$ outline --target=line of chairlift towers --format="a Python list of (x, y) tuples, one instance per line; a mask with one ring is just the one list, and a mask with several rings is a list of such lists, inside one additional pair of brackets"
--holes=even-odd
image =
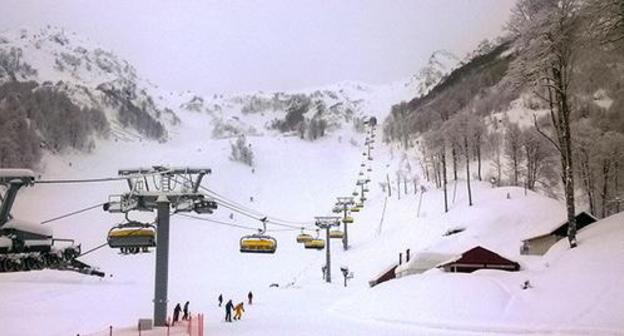
[[(150, 248), (156, 247), (156, 229), (154, 225), (131, 220), (110, 229), (107, 239), (108, 245), (112, 248), (118, 248), (122, 254), (134, 254), (142, 252), (148, 252)], [(341, 221), (345, 225), (354, 223), (353, 213), (359, 213), (364, 207), (364, 202), (368, 199), (364, 196), (369, 190), (368, 185), (370, 179), (367, 173), (373, 172), (370, 163), (373, 159), (371, 150), (374, 150), (376, 123), (369, 119), (365, 123), (368, 127), (364, 150), (362, 154), (364, 161), (360, 164), (360, 168), (355, 190), (351, 193), (354, 198), (360, 196), (359, 201), (353, 202), (346, 212), (341, 204), (336, 203), (331, 211), (336, 214), (345, 213)], [(256, 233), (241, 237), (239, 243), (239, 249), (241, 253), (249, 253), (272, 254), (277, 251), (277, 239), (267, 233), (267, 217), (260, 219), (263, 227)], [(318, 250), (324, 250), (326, 243), (325, 239), (320, 238), (320, 228), (313, 230), (301, 228), (299, 233), (296, 237), (296, 242), (302, 244), (305, 249)], [(345, 234), (341, 229), (331, 229), (329, 233), (329, 239), (343, 239)], [(316, 234), (305, 233), (312, 230)]]
[[(5, 170), (0, 175), (0, 182), (7, 187), (7, 193), (0, 200), (0, 272), (16, 272), (52, 268), (75, 271), (92, 275), (103, 276), (104, 274), (81, 262), (76, 258), (86, 253), (81, 253), (80, 246), (70, 241), (70, 246), (63, 248), (55, 248), (55, 242), (69, 240), (53, 238), (50, 230), (34, 229), (32, 224), (22, 228), (11, 224), (17, 221), (12, 219), (10, 212), (18, 190), (23, 186), (28, 186), (37, 183), (33, 171), (22, 169)], [(106, 245), (114, 249), (119, 249), (121, 254), (135, 254), (148, 251), (156, 246), (156, 223), (145, 223), (130, 219), (127, 211), (114, 211), (110, 209), (112, 202), (104, 203), (104, 210), (111, 212), (121, 212), (125, 214), (126, 221), (111, 228), (108, 233)], [(372, 151), (374, 148), (376, 119), (372, 118), (365, 122), (368, 127), (363, 156), (356, 187), (352, 194), (353, 198), (360, 196), (358, 201), (346, 203), (337, 202), (331, 211), (336, 214), (345, 213), (341, 221), (345, 226), (354, 223), (353, 213), (360, 212), (366, 200), (365, 194), (369, 191), (367, 186), (370, 179), (364, 171), (371, 172)], [(239, 244), (241, 253), (260, 253), (271, 254), (276, 252), (277, 240), (267, 233), (267, 216), (260, 219), (262, 226), (257, 233), (241, 237)], [(202, 172), (197, 181), (187, 180), (194, 190), (194, 197), (186, 199), (185, 210), (201, 214), (211, 214), (217, 207), (217, 202), (206, 197), (202, 194), (196, 193), (201, 181)], [(325, 249), (326, 241), (320, 237), (320, 227), (315, 230), (303, 227), (296, 237), (296, 242), (302, 244), (305, 249), (320, 250)], [(147, 178), (159, 176), (158, 172), (151, 174), (140, 174), (133, 184), (127, 178), (132, 191), (136, 188), (145, 188), (148, 184)], [(339, 229), (330, 229), (329, 239), (344, 239), (345, 233)], [(171, 189), (172, 180), (162, 178), (158, 189)], [(306, 232), (313, 231), (315, 235)]]

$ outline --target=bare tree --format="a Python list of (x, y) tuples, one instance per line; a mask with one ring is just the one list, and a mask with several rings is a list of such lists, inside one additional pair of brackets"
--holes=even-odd
[(514, 123), (506, 122), (507, 125), (504, 137), (505, 141), (504, 143), (505, 149), (505, 156), (510, 163), (511, 167), (512, 185), (517, 186), (519, 185), (519, 170), (521, 162), (522, 138), (522, 132), (518, 126)]
[(455, 115), (445, 123), (446, 134), (449, 136), (449, 140), (456, 144), (460, 148), (465, 160), (466, 166), (466, 180), (469, 206), (473, 206), (472, 198), (472, 194), (470, 180), (471, 179), (470, 172), (470, 156), (473, 137), (475, 126), (478, 121), (472, 116), (465, 112), (455, 114)]
[(595, 173), (596, 158), (598, 149), (596, 141), (601, 135), (599, 130), (590, 125), (587, 120), (582, 120), (573, 125), (576, 140), (573, 153), (578, 168), (577, 172), (582, 183), (590, 210), (593, 215), (598, 215), (596, 206), (595, 197), (596, 180)]
[(622, 44), (624, 41), (624, 3), (620, 0), (586, 0), (585, 7), (586, 15), (589, 26), (588, 32), (595, 38), (606, 44)]
[(535, 190), (536, 184), (543, 170), (548, 163), (548, 159), (551, 155), (551, 152), (547, 146), (546, 140), (533, 129), (529, 129), (522, 132), (522, 145), (526, 167), (525, 168), (525, 177), (526, 187), (530, 190)]
[(559, 151), (568, 218), (568, 238), (571, 249), (577, 246), (576, 233), (573, 158), (572, 153), (572, 137), (570, 131), (570, 116), (572, 108), (570, 102), (570, 88), (574, 75), (574, 63), (581, 40), (580, 27), (580, 0), (519, 0), (513, 10), (508, 28), (516, 38), (515, 44), (519, 51), (518, 57), (512, 65), (512, 70), (517, 79), (536, 88), (534, 93), (548, 103), (555, 139), (538, 129)]

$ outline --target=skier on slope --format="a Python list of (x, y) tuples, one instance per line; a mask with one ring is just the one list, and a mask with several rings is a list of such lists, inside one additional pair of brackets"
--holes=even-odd
[(181, 308), (179, 302), (175, 307), (174, 309), (173, 316), (172, 326), (175, 326), (175, 323), (178, 322), (180, 313), (182, 309)]
[(183, 309), (183, 320), (189, 320), (190, 316), (189, 315), (189, 306), (190, 302), (188, 301), (187, 301), (184, 306)]
[(218, 297), (218, 306), (221, 307), (223, 302), (223, 298), (221, 293)]
[(234, 319), (236, 320), (240, 320), (242, 316), (242, 313), (245, 311), (243, 306), (243, 302), (240, 302), (239, 304), (234, 307), (235, 312)]
[(248, 301), (249, 305), (253, 305), (252, 304), (253, 295), (251, 291), (248, 294)]
[(231, 312), (234, 307), (232, 301), (230, 300), (229, 299), (225, 306), (226, 315), (225, 316), (225, 321), (228, 322), (232, 322), (232, 319)]

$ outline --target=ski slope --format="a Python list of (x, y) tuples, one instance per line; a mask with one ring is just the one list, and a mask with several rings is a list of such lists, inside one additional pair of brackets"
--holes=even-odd
[[(414, 194), (411, 185), (398, 201), (396, 187), (388, 200), (379, 185), (389, 177), (395, 186), (396, 170), (409, 171), (409, 176), (420, 176), (417, 153), (403, 154), (400, 150), (377, 142), (373, 155), (369, 200), (349, 228), (351, 250), (344, 252), (340, 240), (331, 241), (333, 284), (326, 284), (321, 277), (325, 251), (304, 250), (295, 240), (298, 230), (283, 231), (283, 227), (270, 227), (279, 244), (274, 255), (244, 255), (238, 252), (239, 239), (261, 227), (259, 222), (229, 211), (222, 207), (206, 218), (249, 227), (242, 229), (176, 215), (171, 218), (169, 284), (170, 311), (177, 302), (190, 301), (191, 311), (205, 313), (206, 335), (358, 335), (369, 333), (377, 335), (594, 334), (615, 335), (624, 333), (624, 279), (622, 214), (611, 217), (580, 232), (580, 248), (570, 251), (562, 240), (543, 258), (518, 256), (520, 240), (564, 219), (563, 206), (558, 202), (518, 188), (491, 188), (488, 183), (473, 183), (474, 207), (467, 207), (464, 183), (458, 181), (455, 199), (448, 214), (442, 212), (442, 194), (429, 185), (418, 213), (417, 206), (421, 193)], [(164, 144), (138, 140), (101, 141), (93, 154), (68, 153), (46, 157), (43, 179), (104, 177), (115, 176), (118, 169), (158, 165), (210, 167), (214, 172), (203, 180), (205, 186), (225, 197), (265, 214), (304, 225), (320, 215), (329, 215), (336, 196), (349, 196), (354, 189), (362, 158), (364, 135), (346, 129), (315, 142), (304, 142), (295, 137), (274, 136), (249, 137), (257, 162), (253, 174), (249, 167), (229, 160), (230, 144), (228, 139), (214, 140), (205, 131), (208, 116), (186, 112), (178, 129), (171, 132), (171, 140)], [(121, 328), (136, 325), (137, 318), (152, 317), (154, 253), (123, 256), (106, 247), (82, 257), (85, 262), (100, 267), (108, 276), (102, 279), (71, 273), (47, 271), (0, 275), (0, 329), (2, 335), (99, 335), (111, 325)], [(425, 251), (458, 254), (478, 243), (521, 263), (523, 271), (515, 273), (481, 271), (471, 274), (446, 274), (438, 270), (397, 279), (369, 289), (368, 280), (398, 260), (398, 253), (410, 248), (412, 252)], [(127, 191), (125, 181), (103, 183), (38, 185), (19, 194), (13, 213), (15, 217), (37, 222), (106, 201), (109, 195)], [(124, 218), (98, 209), (49, 224), (57, 236), (77, 239), (86, 250), (104, 243), (109, 229)], [(241, 322), (224, 324), (222, 308), (217, 307), (217, 295), (240, 303), (251, 289), (254, 294), (254, 306), (248, 306)], [(339, 267), (346, 266), (356, 275), (344, 289)], [(442, 233), (454, 227), (465, 227), (465, 232), (444, 238)], [(155, 214), (132, 214), (130, 218), (151, 221)], [(529, 278), (534, 288), (522, 291), (520, 285)], [(275, 282), (280, 288), (269, 288)]]

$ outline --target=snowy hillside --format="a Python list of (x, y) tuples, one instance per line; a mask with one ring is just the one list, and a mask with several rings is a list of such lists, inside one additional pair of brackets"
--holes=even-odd
[[(378, 129), (370, 160), (365, 150), (368, 127), (363, 121), (374, 115), (380, 122), (389, 114), (393, 104), (431, 92), (458, 63), (457, 58), (444, 51), (435, 52), (424, 69), (407, 80), (376, 86), (346, 81), (321, 88), (265, 93), (261, 92), (227, 96), (221, 94), (164, 92), (137, 74), (129, 63), (91, 42), (57, 28), (0, 34), (0, 82), (36, 80), (36, 89), (26, 85), (23, 91), (51, 88), (67, 94), (75, 104), (101, 110), (110, 124), (109, 136), (94, 137), (88, 151), (56, 151), (46, 147), (36, 175), (43, 180), (106, 178), (82, 183), (37, 184), (20, 191), (12, 215), (16, 218), (37, 223), (92, 206), (91, 210), (43, 224), (54, 231), (54, 237), (75, 239), (87, 253), (79, 259), (107, 273), (104, 278), (52, 270), (0, 274), (0, 335), (107, 335), (109, 326), (129, 330), (121, 335), (134, 335), (137, 319), (153, 316), (155, 253), (123, 255), (105, 244), (110, 229), (127, 220), (153, 222), (154, 213), (111, 214), (98, 206), (114, 195), (129, 191), (126, 181), (114, 179), (119, 169), (155, 166), (208, 167), (213, 172), (204, 178), (202, 185), (219, 198), (219, 208), (212, 215), (171, 214), (168, 308), (188, 300), (193, 313), (206, 314), (205, 335), (502, 335), (510, 334), (559, 335), (624, 335), (624, 265), (622, 214), (610, 216), (580, 231), (578, 248), (569, 249), (565, 240), (558, 241), (544, 256), (520, 255), (521, 240), (548, 231), (566, 219), (563, 203), (523, 188), (473, 181), (470, 207), (466, 181), (461, 176), (448, 184), (449, 212), (444, 212), (443, 193), (428, 170), (434, 159), (414, 149), (380, 141), (387, 136)], [(399, 255), (409, 249), (413, 255), (434, 254), (453, 260), (476, 245), (484, 247), (520, 264), (519, 272), (480, 270), (473, 273), (447, 273), (433, 265), (422, 274), (411, 274), (370, 287), (369, 282), (398, 263)], [(331, 215), (337, 197), (353, 195), (357, 179), (370, 177), (369, 193), (361, 211), (351, 213), (355, 222), (349, 225), (349, 251), (336, 239), (327, 242), (332, 249), (331, 285), (322, 280), (325, 251), (305, 249), (295, 239), (302, 229), (315, 236), (314, 217)], [(263, 216), (271, 218), (266, 233), (278, 240), (275, 254), (240, 254), (240, 238), (258, 232)], [(254, 305), (248, 305), (242, 321), (223, 323), (223, 307), (216, 306), (219, 294), (237, 303), (245, 300), (249, 290), (254, 293)], [(253, 153), (253, 166), (232, 159), (238, 136), (245, 134), (243, 148)], [(166, 132), (148, 142), (144, 120), (156, 121)], [(519, 99), (514, 120), (526, 124)], [(354, 273), (347, 286), (343, 285), (342, 267)], [(417, 102), (426, 113), (435, 113), (426, 99)], [(397, 139), (405, 120), (396, 120), (393, 131)], [(508, 62), (497, 54), (485, 60), (496, 64)], [(14, 106), (30, 105), (7, 98)], [(496, 169), (487, 166), (484, 180)], [(483, 75), (474, 63), (473, 76)], [(435, 101), (444, 105), (446, 95)], [(19, 125), (31, 126), (30, 118)], [(415, 135), (410, 140), (423, 140)]]
[[(64, 93), (76, 104), (104, 111), (110, 123), (113, 135), (121, 136), (128, 129), (133, 129), (146, 136), (158, 139), (166, 138), (166, 127), (177, 123), (177, 118), (171, 110), (155, 103), (153, 95), (157, 91), (157, 87), (138, 75), (131, 64), (95, 43), (74, 33), (68, 32), (61, 28), (49, 26), (38, 30), (22, 29), (18, 31), (8, 31), (0, 33), (0, 83), (11, 81), (35, 81), (41, 85)], [(147, 129), (144, 120), (151, 121), (162, 129), (156, 133)]]
[[(391, 198), (386, 198), (381, 186), (387, 175), (394, 176), (399, 168), (412, 167), (411, 174), (425, 181), (418, 168), (418, 157), (405, 156), (393, 148), (377, 144), (370, 162), (371, 193), (362, 212), (354, 214), (355, 222), (349, 226), (351, 250), (344, 252), (339, 241), (332, 242), (334, 284), (325, 284), (320, 277), (325, 252), (305, 250), (294, 239), (299, 230), (271, 226), (268, 232), (279, 240), (275, 255), (246, 255), (238, 252), (239, 237), (253, 232), (261, 223), (232, 212), (223, 207), (204, 219), (217, 220), (224, 225), (181, 216), (172, 217), (169, 295), (171, 304), (190, 300), (192, 311), (206, 313), (206, 334), (264, 335), (317, 335), (321, 324), (326, 335), (373, 333), (383, 335), (452, 335), (478, 333), (553, 333), (618, 334), (624, 325), (618, 314), (624, 293), (614, 274), (624, 274), (617, 262), (624, 252), (618, 245), (624, 232), (617, 224), (621, 216), (607, 219), (582, 232), (581, 247), (570, 252), (562, 241), (544, 257), (519, 257), (519, 242), (531, 233), (548, 228), (563, 218), (563, 206), (557, 202), (517, 188), (492, 188), (488, 183), (474, 186), (475, 207), (467, 207), (463, 182), (459, 182), (451, 212), (443, 214), (441, 203), (442, 193), (427, 184), (428, 192), (414, 194), (411, 184), (398, 201), (395, 187)], [(187, 112), (180, 115), (184, 132), (176, 133), (168, 144), (124, 141), (123, 150), (115, 142), (101, 142), (94, 153), (45, 157), (45, 178), (77, 178), (114, 176), (118, 168), (142, 166), (154, 163), (181, 166), (208, 166), (214, 170), (203, 184), (227, 198), (268, 215), (307, 227), (315, 216), (329, 214), (336, 197), (351, 195), (360, 168), (363, 135), (346, 130), (310, 144), (291, 137), (248, 137), (258, 159), (253, 174), (250, 168), (227, 159), (231, 144), (225, 139), (214, 139), (202, 129), (207, 115)], [(152, 316), (154, 254), (123, 256), (106, 247), (81, 258), (86, 262), (98, 266), (109, 275), (103, 279), (55, 271), (0, 274), (0, 295), (13, 304), (0, 307), (0, 322), (7, 334), (42, 335), (87, 334), (136, 324), (136, 318)], [(522, 272), (480, 271), (473, 274), (448, 274), (436, 270), (391, 281), (370, 289), (367, 281), (398, 259), (398, 253), (410, 247), (413, 252), (430, 251), (456, 254), (478, 243), (522, 263)], [(108, 195), (126, 191), (126, 184), (122, 181), (96, 184), (42, 185), (27, 189), (19, 196), (14, 216), (36, 222), (107, 200)], [(87, 249), (100, 245), (111, 227), (123, 218), (98, 209), (50, 224), (57, 236), (77, 239)], [(250, 289), (256, 298), (241, 322), (230, 325), (222, 322), (222, 310), (215, 305), (218, 294), (241, 301)], [(344, 289), (339, 267), (346, 266), (356, 275)], [(576, 303), (571, 305), (558, 300), (562, 290)], [(528, 278), (535, 287), (525, 292), (519, 287)], [(150, 221), (154, 215), (142, 213), (130, 217)], [(464, 231), (448, 237), (442, 234), (460, 226)], [(587, 274), (568, 280), (569, 274)], [(230, 222), (250, 229), (230, 227)], [(422, 194), (421, 210), (416, 208)], [(280, 288), (268, 287), (275, 282)]]

